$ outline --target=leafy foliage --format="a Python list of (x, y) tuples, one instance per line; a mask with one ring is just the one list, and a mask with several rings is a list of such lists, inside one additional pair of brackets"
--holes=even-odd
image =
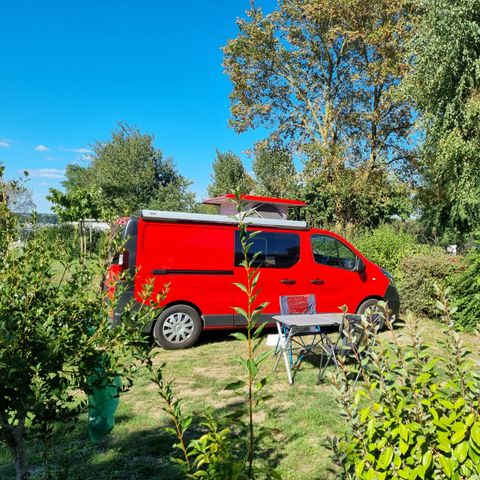
[[(39, 436), (47, 444), (56, 422), (70, 422), (86, 409), (86, 395), (90, 390), (88, 379), (96, 371), (99, 384), (110, 381), (117, 375), (121, 375), (125, 389), (130, 386), (138, 357), (146, 346), (138, 326), (149, 312), (142, 308), (135, 312), (127, 306), (122, 317), (122, 321), (115, 329), (110, 326), (110, 314), (116, 303), (115, 297), (107, 304), (99, 279), (105, 268), (103, 257), (91, 258), (89, 263), (83, 262), (71, 263), (64, 252), (62, 242), (47, 241), (42, 231), (35, 231), (23, 245), (17, 244), (17, 220), (3, 203), (0, 207), (0, 221), (4, 227), (0, 231), (0, 247), (2, 255), (0, 266), (0, 374), (2, 378), (0, 385), (0, 441), (7, 445), (15, 461), (18, 480), (28, 477), (28, 465), (24, 445), (26, 436)], [(7, 197), (1, 190), (4, 202)]]
[(253, 166), (256, 182), (254, 190), (255, 194), (273, 197), (284, 198), (298, 198), (301, 196), (299, 180), (299, 176), (296, 171), (291, 155), (287, 150), (277, 148), (273, 148), (264, 143), (258, 143), (255, 148)]
[(415, 237), (411, 234), (405, 231), (398, 225), (382, 225), (375, 229), (362, 231), (355, 234), (352, 240), (353, 244), (369, 259), (392, 274), (399, 281), (403, 275), (401, 264), (404, 259), (410, 256), (423, 247), (419, 246)]
[(243, 194), (249, 193), (254, 184), (253, 179), (248, 175), (240, 158), (232, 152), (223, 153), (217, 150), (217, 156), (213, 163), (212, 183), (208, 186), (208, 196), (213, 197), (226, 194), (237, 187)]
[[(171, 419), (173, 426), (164, 429), (179, 440), (174, 446), (181, 452), (181, 456), (175, 456), (170, 459), (186, 478), (205, 478), (213, 480), (248, 480), (245, 470), (246, 459), (244, 445), (240, 440), (241, 434), (230, 419), (215, 419), (207, 409), (205, 416), (205, 421), (197, 425), (192, 425), (192, 416), (184, 414), (182, 408), (182, 399), (176, 396), (174, 390), (174, 382), (165, 380), (163, 374), (165, 363), (156, 368), (151, 360), (147, 363), (153, 382), (157, 385), (159, 394), (163, 401), (163, 409)], [(200, 435), (187, 441), (187, 430), (194, 428), (200, 431)], [(221, 428), (219, 422), (224, 424)]]
[(315, 226), (326, 227), (339, 230), (344, 236), (348, 230), (362, 228), (375, 228), (385, 222), (389, 222), (393, 216), (407, 218), (414, 208), (409, 194), (410, 188), (408, 184), (389, 174), (386, 170), (378, 169), (370, 175), (367, 182), (363, 183), (364, 170), (360, 168), (349, 168), (339, 167), (333, 177), (321, 168), (305, 185), (305, 198), (308, 205), (306, 215), (310, 223)]
[(66, 194), (52, 188), (47, 198), (53, 205), (52, 210), (58, 215), (60, 222), (74, 222), (86, 219), (98, 219), (102, 218), (104, 214), (100, 206), (101, 200), (101, 194), (100, 190), (94, 188), (90, 189), (77, 189)]
[(8, 188), (7, 194), (8, 200), (8, 206), (11, 211), (16, 213), (25, 215), (30, 214), (35, 210), (36, 210), (36, 206), (33, 200), (32, 191), (24, 184), (20, 185), (17, 185), (16, 188)]
[(458, 335), (451, 326), (445, 332), (444, 338), (445, 354), (440, 357), (432, 355), (429, 347), (423, 343), (419, 330), (418, 320), (410, 315), (407, 321), (409, 342), (407, 347), (400, 345), (397, 335), (388, 321), (392, 341), (379, 344), (374, 340), (375, 346), (368, 355), (363, 383), (354, 389), (348, 381), (349, 365), (343, 365), (337, 380), (340, 401), (347, 424), (347, 430), (343, 437), (330, 440), (331, 447), (343, 471), (343, 478), (356, 479), (467, 479), (480, 478), (480, 429), (479, 376), (468, 351), (463, 345)]
[(480, 252), (477, 248), (471, 250), (465, 257), (463, 261), (465, 268), (454, 276), (451, 281), (452, 289), (453, 304), (457, 309), (454, 315), (456, 327), (469, 330), (477, 329), (480, 324)]
[(153, 146), (154, 137), (148, 134), (143, 134), (136, 128), (121, 124), (112, 134), (110, 141), (98, 142), (93, 147), (94, 152), (90, 167), (85, 168), (72, 166), (66, 169), (67, 180), (63, 183), (67, 189), (67, 193), (82, 190), (86, 187), (99, 189), (100, 195), (100, 206), (118, 216), (129, 215), (142, 208), (154, 208), (166, 210), (188, 210), (193, 207), (194, 197), (188, 190), (190, 183), (181, 175), (177, 171), (172, 160), (164, 158), (162, 152)]
[(396, 140), (403, 138), (410, 126), (408, 109), (401, 100), (393, 96), (391, 87), (395, 86), (406, 65), (404, 39), (408, 32), (408, 12), (404, 3), (380, 0), (373, 3), (361, 0), (332, 2), (320, 0), (283, 0), (271, 14), (264, 14), (260, 8), (252, 7), (247, 13), (247, 19), (238, 20), (239, 35), (224, 47), (224, 66), (233, 84), (231, 99), (232, 126), (239, 132), (262, 124), (274, 128), (273, 139), (290, 139), (300, 146), (315, 143), (325, 146), (334, 146), (350, 135), (359, 135), (358, 155), (378, 155), (382, 150), (401, 147)]
[[(86, 219), (97, 219), (104, 218), (107, 214), (104, 208), (101, 207), (101, 191), (97, 188), (78, 188), (65, 194), (57, 189), (51, 188), (47, 198), (52, 204), (52, 209), (58, 216), (60, 222), (74, 222), (74, 230), (78, 237), (80, 248), (80, 255), (85, 255), (87, 252), (87, 234), (84, 223)], [(67, 228), (62, 231), (67, 233)]]
[(463, 263), (461, 257), (457, 257), (446, 254), (441, 248), (424, 246), (423, 251), (408, 256), (403, 259), (400, 266), (402, 274), (399, 284), (403, 308), (428, 317), (433, 318), (437, 317), (435, 284), (444, 286), (449, 285), (453, 277), (456, 272), (463, 272)]
[(405, 43), (410, 31), (410, 10), (407, 2), (387, 0), (363, 1), (283, 0), (271, 14), (264, 14), (261, 8), (252, 7), (247, 13), (247, 18), (238, 21), (239, 34), (224, 47), (224, 66), (233, 84), (231, 99), (231, 124), (239, 132), (262, 125), (270, 129), (270, 143), (286, 145), (291, 151), (302, 153), (305, 160), (303, 178), (310, 207), (309, 218), (316, 225), (340, 224), (342, 229), (351, 222), (375, 226), (393, 214), (404, 215), (410, 212), (408, 196), (409, 186), (392, 173), (405, 172), (413, 158), (409, 140), (412, 128), (410, 106), (394, 91), (407, 68)]
[(480, 160), (480, 56), (480, 2), (476, 0), (423, 0), (419, 2), (421, 14), (413, 43), (414, 72), (411, 89), (426, 126), (426, 138), (422, 158), (422, 174), (426, 182), (421, 197), (424, 212), (424, 220), (433, 232), (452, 243), (460, 241), (480, 225), (480, 183), (477, 171)]

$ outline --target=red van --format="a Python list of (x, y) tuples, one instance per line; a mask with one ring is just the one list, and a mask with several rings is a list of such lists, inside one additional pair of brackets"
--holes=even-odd
[[(154, 278), (154, 296), (166, 283), (170, 283), (170, 289), (164, 307), (155, 322), (145, 327), (159, 345), (167, 349), (187, 348), (195, 343), (203, 329), (225, 329), (241, 327), (243, 319), (234, 313), (232, 306), (243, 306), (245, 301), (244, 294), (232, 283), (244, 281), (244, 269), (240, 265), (242, 256), (236, 219), (231, 215), (236, 212), (231, 201), (232, 194), (205, 201), (220, 206), (219, 215), (144, 210), (136, 217), (130, 218), (125, 227), (126, 250), (111, 268), (113, 272), (128, 268), (134, 279), (122, 298), (116, 314), (133, 297), (139, 302), (143, 284)], [(259, 283), (261, 290), (258, 301), (269, 301), (262, 321), (272, 322), (272, 316), (279, 313), (279, 296), (315, 293), (318, 312), (338, 312), (340, 306), (346, 305), (350, 313), (362, 313), (380, 300), (386, 300), (393, 314), (398, 316), (399, 298), (391, 275), (367, 259), (343, 238), (332, 232), (308, 227), (305, 222), (288, 220), (285, 215), (289, 207), (302, 206), (303, 202), (252, 196), (243, 196), (246, 207), (255, 213), (246, 219), (251, 229), (260, 232), (254, 239), (250, 254), (261, 252), (255, 260), (261, 271)]]

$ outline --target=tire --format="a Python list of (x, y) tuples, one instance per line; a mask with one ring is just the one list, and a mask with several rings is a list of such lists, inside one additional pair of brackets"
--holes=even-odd
[[(357, 314), (363, 315), (369, 310), (373, 315), (377, 312), (383, 313), (383, 309), (377, 306), (377, 304), (380, 300), (375, 298), (371, 298), (361, 303), (357, 310)], [(379, 330), (383, 330), (385, 326), (385, 319), (381, 316), (378, 321), (379, 326)]]
[(188, 348), (195, 344), (199, 337), (202, 330), (202, 321), (197, 311), (191, 307), (184, 305), (174, 305), (163, 310), (155, 324), (153, 331), (153, 337), (158, 345), (167, 350), (175, 350)]

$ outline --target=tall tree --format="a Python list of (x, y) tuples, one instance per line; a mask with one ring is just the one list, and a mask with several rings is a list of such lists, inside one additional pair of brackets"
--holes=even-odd
[[(410, 109), (404, 100), (393, 94), (406, 69), (405, 41), (410, 27), (409, 11), (404, 1), (381, 0), (280, 0), (278, 8), (265, 16), (260, 8), (253, 8), (247, 12), (247, 19), (238, 20), (239, 34), (224, 47), (224, 66), (233, 84), (231, 99), (232, 126), (240, 132), (261, 124), (272, 129), (272, 139), (283, 139), (301, 147), (307, 144), (330, 148), (341, 142), (352, 149), (358, 158), (369, 160), (372, 164), (385, 153), (392, 163), (406, 159), (405, 142), (411, 129)], [(359, 140), (353, 146), (349, 144), (352, 134)]]
[(212, 181), (208, 188), (208, 196), (214, 197), (228, 193), (238, 187), (241, 193), (249, 193), (252, 189), (254, 185), (253, 179), (248, 175), (240, 158), (232, 152), (227, 152), (223, 153), (217, 150), (217, 156), (213, 163), (213, 168)]
[(91, 169), (75, 164), (67, 164), (65, 174), (65, 179), (62, 183), (67, 192), (72, 192), (80, 189), (88, 189), (91, 184), (94, 180), (91, 176)]
[[(262, 125), (271, 130), (270, 141), (287, 145), (293, 150), (307, 155), (304, 175), (306, 185), (321, 191), (329, 184), (341, 184), (347, 170), (352, 171), (356, 195), (374, 189), (378, 178), (392, 171), (403, 172), (410, 163), (412, 154), (409, 142), (412, 129), (411, 108), (395, 91), (408, 66), (405, 43), (410, 31), (410, 13), (406, 0), (282, 0), (271, 14), (264, 14), (260, 8), (251, 8), (247, 13), (247, 19), (238, 20), (239, 34), (224, 47), (224, 66), (233, 84), (231, 99), (231, 125), (239, 132)], [(334, 216), (344, 224), (343, 209), (337, 198), (333, 204)]]
[(36, 206), (33, 200), (33, 195), (31, 190), (24, 185), (20, 188), (16, 189), (10, 189), (8, 193), (8, 205), (11, 211), (20, 214), (29, 214), (33, 211), (36, 210)]
[(300, 195), (300, 187), (297, 172), (290, 153), (284, 149), (270, 147), (263, 143), (261, 143), (256, 146), (254, 154), (253, 168), (256, 180), (255, 191), (256, 194), (281, 198), (294, 198)]
[(20, 179), (12, 181), (7, 181), (3, 176), (5, 168), (3, 164), (0, 161), (0, 218), (2, 215), (1, 206), (4, 205), (12, 212), (22, 214), (28, 214), (37, 208), (33, 201), (32, 192), (26, 185), (28, 177), (28, 172), (24, 171), (24, 176)]
[(480, 162), (480, 0), (420, 0), (420, 6), (423, 13), (416, 29), (417, 34), (414, 39), (414, 72), (412, 78), (412, 93), (423, 116), (426, 134), (422, 158), (422, 171), (425, 183), (421, 195), (424, 212), (424, 219), (433, 233), (442, 236), (445, 241), (460, 241), (480, 227), (480, 177), (478, 173)]
[(80, 251), (80, 255), (86, 255), (87, 251), (87, 233), (85, 227), (85, 219), (96, 219), (105, 218), (105, 213), (100, 206), (101, 202), (101, 191), (97, 188), (86, 189), (84, 188), (77, 188), (68, 192), (66, 194), (54, 188), (50, 188), (47, 198), (52, 204), (52, 209), (58, 216), (60, 222), (78, 222), (78, 232)]
[(153, 145), (154, 137), (145, 133), (141, 133), (139, 129), (121, 123), (112, 134), (112, 138), (106, 142), (97, 142), (93, 148), (93, 158), (90, 166), (85, 168), (74, 166), (67, 167), (65, 186), (68, 192), (93, 187), (100, 191), (100, 206), (105, 210), (109, 210), (118, 215), (127, 215), (143, 208), (155, 208), (169, 210), (188, 210), (192, 208), (194, 203), (194, 196), (189, 190), (190, 182), (178, 172), (172, 160), (163, 156), (162, 152)]

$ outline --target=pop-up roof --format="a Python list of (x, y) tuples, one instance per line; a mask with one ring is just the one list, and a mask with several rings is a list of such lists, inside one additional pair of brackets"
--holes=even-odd
[[(283, 199), (250, 195), (242, 195), (241, 198), (244, 202), (244, 211), (253, 210), (257, 216), (261, 218), (280, 219), (286, 220), (288, 215), (288, 207), (302, 207), (306, 205), (303, 201), (288, 199)], [(224, 215), (233, 215), (238, 213), (232, 200), (236, 197), (233, 193), (220, 196), (202, 201), (205, 204), (219, 205), (220, 209), (219, 214)]]

